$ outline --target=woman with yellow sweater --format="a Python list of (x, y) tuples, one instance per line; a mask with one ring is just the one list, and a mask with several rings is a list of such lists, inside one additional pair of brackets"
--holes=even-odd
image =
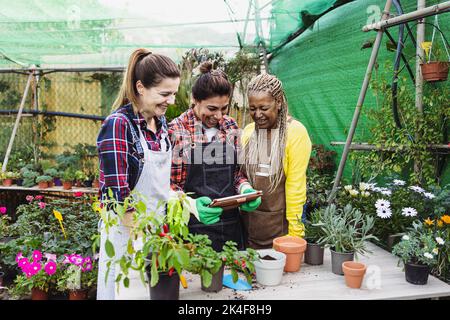
[(289, 116), (287, 102), (283, 89), (281, 81), (272, 75), (264, 74), (254, 77), (250, 83), (247, 91), (250, 114), (254, 122), (246, 126), (242, 135), (243, 155), (242, 168), (246, 174), (251, 185), (257, 190), (263, 190), (262, 202), (259, 208), (252, 212), (241, 212), (247, 232), (247, 246), (256, 249), (272, 247), (272, 242), (274, 238), (285, 235), (303, 237), (305, 229), (301, 219), (303, 211), (303, 206), (306, 201), (306, 173), (311, 151), (311, 142), (306, 128), (298, 121)]

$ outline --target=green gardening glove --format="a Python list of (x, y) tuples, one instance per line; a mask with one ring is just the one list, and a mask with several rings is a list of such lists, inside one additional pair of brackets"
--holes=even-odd
[(208, 206), (212, 201), (209, 197), (203, 196), (204, 197), (197, 198), (195, 202), (196, 203), (196, 207), (198, 214), (198, 220), (203, 223), (208, 225), (209, 224), (213, 224), (218, 222), (223, 211), (223, 209), (219, 207), (208, 207)]
[[(260, 205), (261, 203), (261, 197), (258, 197), (258, 198), (249, 202), (247, 202), (241, 205), (240, 206), (239, 208), (244, 211), (249, 212), (256, 210)], [(248, 189), (243, 190), (242, 194), (250, 193), (253, 192), (257, 191), (251, 188), (246, 188)]]

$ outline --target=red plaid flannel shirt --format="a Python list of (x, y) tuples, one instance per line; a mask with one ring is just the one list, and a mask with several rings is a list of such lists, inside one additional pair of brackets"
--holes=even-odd
[[(187, 170), (187, 166), (186, 159), (190, 150), (189, 146), (193, 143), (203, 143), (207, 142), (207, 138), (205, 134), (201, 120), (196, 117), (192, 108), (191, 108), (170, 122), (168, 126), (168, 132), (173, 148), (173, 152), (171, 174), (171, 188), (175, 191), (182, 191), (186, 182)], [(224, 116), (219, 123), (219, 130), (216, 136), (219, 141), (223, 142), (227, 141), (234, 144), (236, 151), (239, 151), (240, 131), (235, 120), (228, 116)], [(241, 184), (249, 181), (237, 165), (235, 173), (234, 185), (238, 194)]]

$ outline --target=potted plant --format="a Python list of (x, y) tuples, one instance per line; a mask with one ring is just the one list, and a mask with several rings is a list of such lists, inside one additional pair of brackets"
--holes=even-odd
[(305, 226), (305, 239), (307, 242), (307, 249), (306, 247), (304, 262), (311, 265), (322, 265), (324, 256), (324, 247), (318, 243), (319, 239), (324, 235), (320, 226), (315, 225), (320, 222), (321, 215), (319, 210), (314, 210), (310, 215), (309, 219), (306, 220), (304, 224)]
[(437, 60), (431, 61), (432, 51), (433, 47), (432, 42), (422, 42), (421, 47), (425, 50), (425, 54), (427, 57), (426, 61), (420, 64), (423, 78), (425, 81), (432, 82), (443, 81), (447, 80), (448, 76), (449, 68), (449, 63), (443, 53), (438, 44), (434, 44), (435, 50), (434, 58)]
[(396, 255), (404, 265), (405, 277), (407, 282), (417, 285), (426, 285), (431, 268), (437, 265), (437, 258), (439, 253), (442, 249), (444, 242), (441, 238), (433, 236), (433, 233), (425, 231), (417, 225), (414, 225), (415, 230), (407, 233), (403, 236), (401, 241), (393, 247), (392, 254)]
[(83, 185), (83, 183), (87, 178), (86, 174), (81, 170), (76, 170), (74, 174), (75, 186), (78, 187), (82, 187)]
[(36, 183), (38, 183), (40, 189), (47, 189), (49, 186), (49, 182), (53, 180), (54, 179), (50, 176), (46, 175), (41, 175), (36, 178)]
[(73, 182), (75, 179), (75, 173), (73, 169), (69, 168), (67, 168), (64, 172), (62, 176), (63, 188), (64, 190), (68, 190), (72, 189)]
[(25, 167), (20, 170), (23, 180), (22, 184), (23, 186), (28, 188), (34, 186), (35, 184), (35, 179), (40, 175), (39, 172), (37, 172), (33, 170), (28, 168), (29, 167)]
[(273, 249), (262, 249), (257, 251), (260, 259), (254, 262), (256, 277), (257, 282), (263, 285), (274, 286), (280, 284), (282, 277), (286, 261), (286, 256), (284, 253), (277, 251)]
[(94, 173), (92, 184), (92, 188), (97, 188), (98, 190), (99, 186), (99, 173), (100, 175), (99, 169), (100, 168), (96, 167)]
[(17, 172), (7, 171), (9, 172), (2, 172), (0, 173), (0, 177), (2, 180), (3, 187), (4, 186), (10, 186), (13, 184), (14, 180), (19, 178), (21, 173)]
[(345, 261), (342, 263), (342, 267), (345, 278), (346, 285), (351, 288), (356, 288), (356, 289), (360, 288), (367, 268), (366, 265), (360, 262), (350, 261)]
[(258, 254), (255, 249), (248, 248), (244, 251), (239, 251), (235, 242), (231, 241), (227, 241), (222, 249), (221, 255), (224, 262), (225, 266), (229, 268), (231, 272), (232, 280), (235, 284), (239, 279), (238, 272), (243, 273), (245, 277), (248, 284), (251, 285), (253, 276), (255, 271), (254, 263), (258, 258)]
[(194, 274), (199, 274), (201, 278), (201, 287), (203, 291), (210, 292), (218, 292), (222, 289), (223, 283), (222, 281), (224, 269), (224, 265), (220, 254), (213, 249), (211, 245), (212, 243), (208, 236), (199, 234), (193, 235), (189, 234), (187, 238), (188, 248), (190, 248), (190, 262), (187, 271), (188, 271)]
[(278, 251), (282, 252), (286, 254), (286, 263), (284, 269), (285, 272), (298, 272), (301, 267), (301, 263), (303, 259), (304, 253), (306, 251), (307, 243), (304, 239), (297, 237), (286, 235), (287, 236), (278, 237), (273, 240), (273, 248)]
[(26, 293), (31, 291), (32, 300), (48, 300), (48, 292), (51, 284), (53, 284), (56, 280), (56, 276), (54, 276), (57, 270), (57, 263), (53, 260), (49, 260), (46, 262), (42, 261), (42, 253), (38, 250), (34, 250), (31, 258), (24, 257), (20, 251), (17, 255), (16, 258), (17, 263), (23, 274), (17, 276), (14, 282), (15, 284), (15, 293)]
[(53, 180), (49, 181), (49, 187), (52, 187), (56, 185), (55, 180), (59, 178), (60, 176), (60, 174), (57, 169), (53, 168), (49, 168), (45, 170), (44, 171), (44, 175), (46, 175), (52, 177), (52, 179)]
[(352, 261), (355, 254), (363, 254), (370, 251), (366, 250), (365, 242), (372, 239), (377, 240), (370, 232), (374, 225), (374, 218), (368, 215), (363, 215), (360, 210), (355, 209), (349, 204), (342, 209), (333, 204), (327, 207), (318, 211), (320, 215), (319, 222), (314, 225), (320, 226), (324, 234), (319, 240), (319, 244), (324, 245), (330, 248), (332, 260), (332, 272), (339, 275), (343, 275), (342, 264), (345, 261)]
[(89, 256), (84, 257), (79, 254), (71, 254), (69, 255), (65, 254), (65, 259), (62, 264), (57, 281), (57, 289), (62, 292), (69, 291), (69, 300), (87, 300), (89, 289), (96, 283), (97, 273), (95, 271), (96, 265), (94, 259)]

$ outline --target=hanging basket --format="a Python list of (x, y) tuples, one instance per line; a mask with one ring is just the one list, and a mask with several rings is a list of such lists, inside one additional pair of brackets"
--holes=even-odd
[(443, 61), (431, 61), (429, 62), (421, 65), (422, 74), (425, 81), (432, 82), (444, 81), (447, 80), (448, 76), (449, 68), (449, 62)]

